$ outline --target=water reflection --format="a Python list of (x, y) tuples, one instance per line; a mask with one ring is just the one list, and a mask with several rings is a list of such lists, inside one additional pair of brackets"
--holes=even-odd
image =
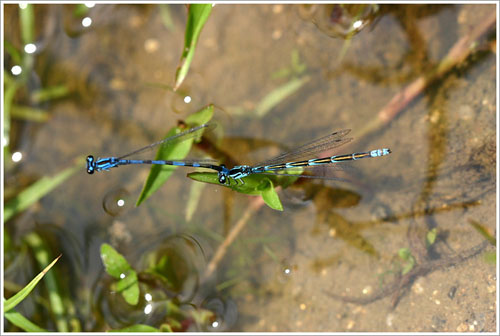
[(317, 4), (311, 5), (309, 4), (299, 5), (299, 14), (303, 19), (312, 21), (317, 26), (319, 30), (331, 37), (349, 38), (356, 34), (373, 20), (378, 15), (379, 5), (373, 4), (337, 4), (321, 5)]
[(202, 303), (202, 307), (214, 313), (214, 317), (212, 319), (210, 324), (204, 328), (204, 330), (214, 332), (218, 332), (229, 331), (235, 324), (237, 320), (238, 315), (238, 311), (236, 303), (231, 299), (224, 299), (220, 297), (212, 297), (207, 299)]

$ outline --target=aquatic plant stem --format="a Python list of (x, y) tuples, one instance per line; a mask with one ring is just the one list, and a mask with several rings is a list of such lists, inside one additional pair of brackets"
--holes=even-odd
[(387, 124), (391, 121), (430, 84), (441, 77), (453, 68), (461, 63), (472, 52), (476, 50), (475, 45), (478, 39), (490, 29), (495, 26), (496, 20), (496, 12), (493, 12), (472, 29), (469, 33), (457, 41), (444, 58), (435, 69), (435, 70), (425, 75), (419, 77), (399, 92), (380, 110), (376, 119), (369, 123), (357, 133), (357, 137), (363, 137), (372, 132)]
[(264, 200), (260, 197), (254, 197), (246, 210), (238, 221), (233, 227), (225, 239), (217, 249), (215, 253), (206, 268), (204, 274), (202, 278), (202, 283), (207, 280), (212, 276), (218, 265), (225, 255), (229, 247), (234, 241), (246, 225), (253, 214), (265, 204)]

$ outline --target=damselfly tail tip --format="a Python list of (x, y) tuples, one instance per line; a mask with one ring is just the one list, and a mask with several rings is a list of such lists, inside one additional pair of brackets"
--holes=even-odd
[(387, 155), (391, 153), (391, 150), (387, 148), (382, 148), (384, 149), (379, 149), (373, 150), (369, 152), (371, 157), (378, 157)]

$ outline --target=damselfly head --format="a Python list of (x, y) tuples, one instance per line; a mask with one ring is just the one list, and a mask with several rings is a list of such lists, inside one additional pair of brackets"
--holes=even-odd
[(92, 155), (88, 155), (90, 156), (87, 156), (86, 161), (87, 173), (89, 174), (93, 174), (95, 170), (95, 161), (93, 156)]

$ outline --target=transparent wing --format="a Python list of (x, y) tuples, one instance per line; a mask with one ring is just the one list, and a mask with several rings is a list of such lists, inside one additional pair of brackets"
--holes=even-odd
[[(342, 163), (332, 163), (318, 166), (309, 166), (303, 167), (289, 168), (281, 170), (271, 171), (267, 171), (259, 174), (269, 175), (286, 176), (293, 176), (309, 178), (315, 178), (322, 179), (333, 180), (348, 181), (338, 176), (338, 171), (348, 171), (353, 168), (350, 164)], [(294, 171), (301, 172), (297, 174), (289, 173)]]
[(207, 123), (201, 125), (182, 132), (151, 144), (119, 157), (117, 159), (121, 159), (147, 151), (148, 151), (160, 145), (165, 146), (169, 146), (189, 139), (198, 137), (205, 131), (211, 130), (216, 127), (216, 123)]
[(340, 146), (351, 141), (353, 138), (344, 138), (350, 131), (350, 129), (345, 129), (333, 133), (305, 144), (293, 150), (284, 153), (260, 163), (254, 166), (261, 166), (284, 163), (316, 158), (317, 154)]

